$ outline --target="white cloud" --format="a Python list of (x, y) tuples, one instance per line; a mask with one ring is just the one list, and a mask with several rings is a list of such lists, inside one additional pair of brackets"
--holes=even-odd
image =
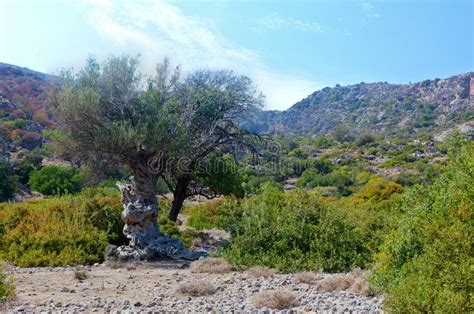
[(372, 18), (378, 18), (382, 16), (377, 10), (376, 6), (371, 2), (367, 0), (368, 1), (362, 1), (360, 4), (361, 7), (365, 15), (365, 17)]
[(268, 30), (278, 30), (284, 28), (292, 28), (310, 32), (322, 32), (326, 31), (326, 28), (322, 26), (316, 21), (308, 21), (290, 18), (283, 17), (276, 13), (269, 15), (264, 17), (257, 22), (258, 25)]
[[(143, 66), (145, 72), (151, 73), (156, 62), (167, 56), (174, 62), (181, 64), (184, 70), (193, 70), (199, 68), (210, 68), (215, 69), (226, 68), (251, 77), (266, 96), (266, 107), (274, 109), (285, 109), (318, 88), (321, 84), (291, 75), (276, 73), (267, 70), (258, 53), (238, 46), (234, 44), (219, 34), (214, 28), (211, 22), (190, 16), (185, 16), (179, 8), (164, 1), (132, 1), (123, 2), (100, 0), (86, 0), (91, 9), (89, 13), (89, 23), (95, 27), (99, 34), (116, 45), (120, 52), (135, 54), (140, 53)], [(304, 27), (318, 29), (316, 25), (302, 24), (298, 27)]]
[(266, 109), (271, 109), (284, 110), (293, 104), (301, 100), (305, 97), (317, 90), (321, 89), (325, 86), (320, 82), (309, 80), (289, 74), (273, 73), (269, 71), (259, 70), (254, 75), (255, 80), (259, 83), (259, 87), (266, 96)]

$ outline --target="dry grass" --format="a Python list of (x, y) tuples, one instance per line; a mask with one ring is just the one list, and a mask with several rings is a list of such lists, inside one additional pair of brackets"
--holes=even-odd
[(275, 273), (275, 271), (269, 268), (265, 267), (258, 266), (256, 267), (248, 268), (247, 273), (254, 277), (261, 278), (261, 277), (266, 278), (272, 277)]
[(217, 273), (215, 274), (227, 273), (231, 271), (232, 269), (231, 265), (225, 260), (222, 258), (207, 258), (205, 259), (193, 262), (191, 266), (191, 270), (194, 272), (201, 273)]
[(298, 283), (300, 283), (311, 284), (315, 282), (317, 278), (317, 274), (315, 272), (307, 271), (305, 272), (300, 272), (295, 274), (295, 278)]
[(349, 287), (353, 284), (354, 280), (353, 276), (349, 274), (345, 274), (347, 275), (336, 275), (319, 281), (316, 285), (318, 290), (326, 292), (336, 292), (349, 289)]
[(366, 279), (362, 277), (358, 277), (358, 279), (357, 277), (352, 285), (351, 284), (350, 290), (356, 294), (359, 295), (368, 297), (369, 296), (373, 296), (374, 294), (373, 290), (372, 290), (368, 284)]
[(74, 279), (82, 281), (83, 280), (87, 279), (87, 273), (83, 270), (76, 269), (75, 271), (74, 269)]
[(282, 290), (265, 290), (255, 294), (253, 297), (253, 304), (258, 308), (267, 307), (273, 309), (287, 309), (293, 306), (297, 305), (296, 300), (296, 295), (290, 291)]
[(188, 295), (193, 296), (200, 296), (211, 295), (215, 293), (216, 289), (212, 283), (206, 280), (194, 280), (196, 281), (192, 281), (185, 283), (181, 284), (178, 288), (178, 292)]
[(320, 281), (316, 283), (318, 290), (329, 292), (335, 292), (345, 290), (350, 290), (356, 294), (364, 296), (369, 296), (373, 295), (373, 291), (371, 290), (366, 280), (366, 273), (365, 273), (359, 269), (354, 269), (351, 273), (338, 275), (327, 278)]

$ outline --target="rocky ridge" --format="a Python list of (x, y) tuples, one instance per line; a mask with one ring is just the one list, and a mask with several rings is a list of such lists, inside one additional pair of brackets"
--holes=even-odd
[(433, 132), (446, 130), (459, 124), (474, 120), (474, 95), (471, 95), (474, 83), (474, 72), (454, 76), (444, 79), (426, 80), (418, 83), (402, 84), (390, 84), (386, 82), (374, 83), (362, 83), (346, 86), (337, 85), (331, 88), (327, 87), (308, 96), (285, 111), (257, 111), (242, 123), (247, 127), (254, 131), (282, 134), (305, 135), (322, 135), (330, 133), (339, 128), (348, 128), (354, 133), (368, 131), (391, 135), (399, 133), (412, 136), (421, 131)]

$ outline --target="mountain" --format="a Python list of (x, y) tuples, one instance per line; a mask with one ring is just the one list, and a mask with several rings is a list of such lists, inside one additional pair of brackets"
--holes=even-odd
[(346, 86), (327, 87), (308, 96), (285, 111), (265, 111), (259, 110), (241, 123), (252, 131), (280, 134), (301, 135), (325, 135), (341, 129), (350, 130), (351, 133), (371, 132), (386, 135), (402, 134), (409, 137), (422, 132), (441, 132), (458, 125), (467, 125), (474, 128), (474, 72), (454, 76), (444, 79), (427, 80), (412, 84), (362, 83)]
[[(266, 133), (313, 136), (329, 134), (337, 130), (344, 130), (352, 135), (363, 132), (375, 132), (382, 135), (392, 135), (397, 134), (412, 137), (420, 133), (431, 133), (442, 134), (455, 126), (466, 132), (474, 128), (474, 72), (454, 76), (444, 79), (434, 79), (412, 84), (363, 83), (347, 86), (328, 87), (315, 92), (285, 111), (272, 111), (258, 110), (248, 115), (241, 122), (244, 127), (260, 133)], [(5, 157), (41, 146), (44, 141), (42, 133), (45, 128), (54, 128), (55, 124), (51, 105), (47, 98), (52, 85), (60, 84), (57, 77), (10, 64), (0, 63), (0, 155)]]

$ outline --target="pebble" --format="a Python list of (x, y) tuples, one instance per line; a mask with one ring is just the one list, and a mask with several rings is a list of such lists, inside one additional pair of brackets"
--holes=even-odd
[[(315, 285), (299, 284), (291, 274), (277, 274), (268, 278), (255, 278), (244, 272), (235, 272), (217, 275), (193, 273), (184, 269), (173, 273), (152, 268), (136, 269), (131, 273), (125, 269), (114, 270), (102, 265), (96, 265), (88, 268), (89, 278), (82, 283), (72, 282), (71, 274), (74, 269), (70, 267), (46, 268), (14, 268), (11, 273), (29, 277), (36, 273), (53, 273), (46, 278), (71, 277), (71, 283), (68, 287), (66, 281), (53, 282), (57, 279), (42, 280), (34, 287), (24, 286), (17, 290), (23, 302), (10, 309), (15, 312), (124, 312), (128, 313), (143, 312), (222, 312), (236, 311), (240, 312), (257, 313), (252, 301), (254, 294), (260, 291), (273, 289), (291, 291), (297, 295), (297, 304), (289, 310), (276, 310), (265, 307), (257, 310), (261, 313), (276, 313), (280, 314), (322, 312), (350, 312), (383, 313), (383, 296), (364, 297), (356, 295), (350, 291), (328, 292), (318, 291)], [(217, 289), (214, 295), (200, 297), (179, 294), (176, 289), (180, 282), (186, 282), (193, 279), (209, 279)], [(318, 280), (331, 277), (338, 274), (319, 274)], [(100, 289), (107, 282), (106, 291)], [(38, 296), (32, 291), (41, 292)], [(40, 295), (47, 295), (42, 300)]]

